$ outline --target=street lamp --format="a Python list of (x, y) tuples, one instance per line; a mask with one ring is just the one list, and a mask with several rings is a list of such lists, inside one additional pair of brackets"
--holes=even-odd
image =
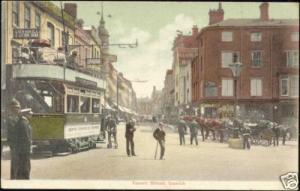
[(232, 72), (234, 80), (234, 114), (236, 119), (237, 117), (237, 108), (238, 104), (237, 93), (237, 80), (240, 75), (243, 64), (242, 63), (238, 61), (238, 55), (236, 54), (234, 54), (233, 59), (233, 63), (229, 64), (229, 66)]

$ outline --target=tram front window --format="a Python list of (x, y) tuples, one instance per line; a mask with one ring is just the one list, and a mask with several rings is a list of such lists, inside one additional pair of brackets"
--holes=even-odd
[(67, 112), (78, 112), (79, 98), (78, 96), (68, 95), (67, 98)]
[(95, 113), (99, 113), (100, 111), (100, 100), (98, 99), (94, 99), (93, 97), (92, 102), (92, 112)]
[(80, 109), (81, 113), (89, 113), (90, 111), (90, 98), (86, 97), (81, 97), (80, 102)]

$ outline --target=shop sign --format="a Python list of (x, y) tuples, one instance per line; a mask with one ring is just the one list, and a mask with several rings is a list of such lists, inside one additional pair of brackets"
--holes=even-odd
[(39, 39), (40, 34), (40, 30), (38, 29), (13, 29), (13, 38), (16, 39)]

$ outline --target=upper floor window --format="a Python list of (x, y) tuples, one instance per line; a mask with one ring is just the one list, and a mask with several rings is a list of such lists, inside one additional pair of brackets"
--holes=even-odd
[(24, 28), (30, 28), (31, 26), (31, 15), (30, 8), (26, 6), (25, 5), (24, 18)]
[(286, 52), (287, 60), (287, 67), (299, 67), (299, 51), (297, 50), (293, 51), (288, 51)]
[(261, 41), (262, 37), (262, 34), (259, 32), (255, 32), (251, 33), (251, 42), (257, 42)]
[(262, 65), (262, 51), (252, 51), (251, 54), (251, 66), (254, 67), (261, 67)]
[(282, 76), (280, 80), (280, 95), (283, 96), (288, 96), (289, 92), (289, 81), (288, 76)]
[(51, 46), (52, 47), (56, 46), (55, 45), (55, 40), (54, 42), (55, 38), (54, 39), (55, 35), (54, 32), (54, 28), (53, 24), (52, 24), (48, 22), (47, 24), (48, 30), (48, 39)]
[(41, 15), (40, 14), (36, 12), (35, 15), (35, 28), (38, 28), (38, 30), (41, 26)]
[(233, 79), (222, 79), (222, 96), (233, 96)]
[(299, 76), (293, 75), (294, 76), (290, 76), (290, 95), (293, 97), (298, 97), (299, 95)]
[(250, 84), (251, 91), (250, 92), (251, 96), (262, 96), (262, 80), (259, 78), (252, 78)]
[(225, 68), (229, 67), (229, 64), (231, 64), (240, 60), (239, 57), (239, 52), (238, 52), (222, 51), (222, 67)]
[(298, 97), (299, 95), (299, 76), (297, 75), (283, 75), (285, 76), (281, 76), (280, 81), (280, 96), (285, 96)]
[(15, 26), (19, 27), (19, 14), (20, 10), (19, 12), (20, 3), (17, 1), (13, 1), (12, 4), (12, 20), (13, 26)]
[(299, 32), (293, 32), (291, 35), (291, 41), (295, 42), (299, 42)]
[(225, 42), (229, 42), (233, 41), (233, 33), (231, 32), (226, 31), (222, 32), (222, 41)]

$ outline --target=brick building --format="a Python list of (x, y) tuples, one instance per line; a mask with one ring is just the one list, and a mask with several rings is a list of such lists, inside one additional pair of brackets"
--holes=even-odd
[(207, 116), (226, 117), (233, 116), (234, 88), (233, 76), (228, 64), (234, 63), (234, 57), (243, 64), (240, 76), (237, 80), (237, 87), (238, 111), (240, 115), (255, 118), (261, 117), (272, 120), (275, 119), (279, 121), (287, 117), (298, 117), (298, 95), (299, 57), (299, 20), (293, 19), (270, 19), (268, 13), (268, 3), (262, 3), (260, 6), (260, 18), (256, 19), (231, 19), (223, 20), (225, 14), (220, 3), (218, 10), (210, 10), (209, 15), (209, 26), (203, 28), (200, 32), (197, 38), (199, 51), (192, 63), (192, 88), (193, 86), (192, 99), (193, 103), (203, 115)]

